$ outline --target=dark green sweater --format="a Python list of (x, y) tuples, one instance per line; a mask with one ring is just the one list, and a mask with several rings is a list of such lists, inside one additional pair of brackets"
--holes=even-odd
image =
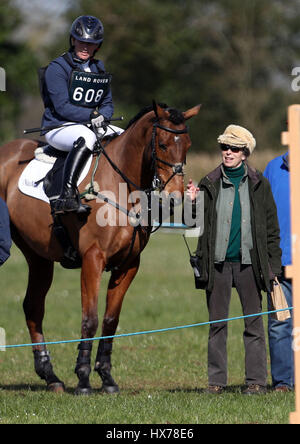
[(224, 167), (225, 173), (235, 188), (235, 197), (233, 206), (231, 227), (229, 241), (226, 256), (226, 261), (236, 262), (240, 261), (241, 237), (241, 209), (239, 193), (239, 186), (240, 182), (244, 175), (245, 170), (243, 162), (240, 167), (236, 168), (232, 168)]

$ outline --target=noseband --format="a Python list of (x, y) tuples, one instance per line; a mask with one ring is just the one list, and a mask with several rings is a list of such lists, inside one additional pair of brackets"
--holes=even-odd
[[(152, 154), (152, 158), (154, 163), (154, 167), (155, 173), (152, 182), (152, 186), (154, 190), (158, 189), (159, 191), (163, 191), (167, 184), (172, 180), (175, 175), (185, 175), (183, 170), (184, 166), (184, 162), (174, 164), (166, 161), (158, 157), (156, 151), (155, 146), (156, 148), (156, 142), (157, 128), (177, 135), (182, 134), (188, 133), (188, 128), (186, 127), (180, 130), (170, 128), (160, 125), (157, 121), (153, 124), (151, 144)], [(172, 174), (165, 183), (160, 179), (158, 172), (158, 162), (159, 162), (172, 168), (173, 173)]]

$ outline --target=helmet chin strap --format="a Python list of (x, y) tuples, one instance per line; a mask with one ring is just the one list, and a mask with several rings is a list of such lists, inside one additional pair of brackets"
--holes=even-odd
[(74, 50), (74, 45), (71, 45), (69, 50), (71, 53), (73, 60), (78, 63), (85, 63), (90, 60), (94, 57), (96, 53), (99, 49), (101, 45), (102, 44), (100, 44), (97, 49), (96, 49), (92, 55), (92, 56), (87, 59), (84, 60), (77, 56)]
[(73, 60), (78, 63), (81, 63), (79, 64), (85, 63), (89, 61), (91, 57), (90, 57), (87, 59), (82, 59), (76, 55), (73, 46), (71, 52)]

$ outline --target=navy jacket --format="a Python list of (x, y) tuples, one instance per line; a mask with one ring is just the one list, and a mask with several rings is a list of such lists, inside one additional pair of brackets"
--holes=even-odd
[(280, 246), (282, 250), (282, 265), (284, 266), (292, 264), (291, 245), (291, 230), (290, 207), (290, 177), (288, 161), (288, 152), (283, 155), (281, 155), (271, 160), (268, 164), (264, 172), (264, 176), (269, 180), (276, 205), (280, 229)]
[[(92, 109), (85, 107), (72, 104), (69, 99), (69, 82), (72, 71), (72, 67), (61, 55), (48, 65), (45, 75), (46, 90), (46, 94), (54, 106), (47, 106), (42, 119), (42, 126), (60, 125), (66, 122), (82, 122), (89, 121)], [(113, 114), (114, 109), (112, 99), (111, 89), (110, 88), (102, 99), (97, 111), (109, 120)], [(103, 71), (105, 71), (102, 61), (98, 60), (92, 59), (89, 66), (92, 72), (98, 73), (97, 65)], [(80, 64), (74, 61), (70, 52), (66, 53), (73, 64), (75, 64), (77, 69), (81, 71)]]
[(6, 204), (0, 197), (0, 265), (1, 265), (9, 258), (10, 254), (10, 249), (12, 244), (10, 230), (10, 222), (8, 209)]

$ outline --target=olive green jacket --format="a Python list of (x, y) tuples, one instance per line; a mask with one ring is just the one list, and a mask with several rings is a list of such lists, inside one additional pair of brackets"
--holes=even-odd
[[(277, 216), (277, 209), (273, 197), (270, 185), (267, 179), (258, 171), (247, 165), (248, 171), (248, 183), (250, 203), (250, 210), (251, 228), (253, 243), (253, 247), (250, 251), (250, 255), (255, 278), (259, 289), (266, 291), (270, 291), (270, 280), (281, 273), (281, 262), (280, 233)], [(198, 242), (197, 252), (200, 275), (196, 282), (197, 288), (202, 288), (212, 292), (214, 280), (214, 265), (217, 220), (216, 205), (222, 177), (221, 165), (200, 181), (199, 185), (200, 191), (204, 191), (204, 231)]]

